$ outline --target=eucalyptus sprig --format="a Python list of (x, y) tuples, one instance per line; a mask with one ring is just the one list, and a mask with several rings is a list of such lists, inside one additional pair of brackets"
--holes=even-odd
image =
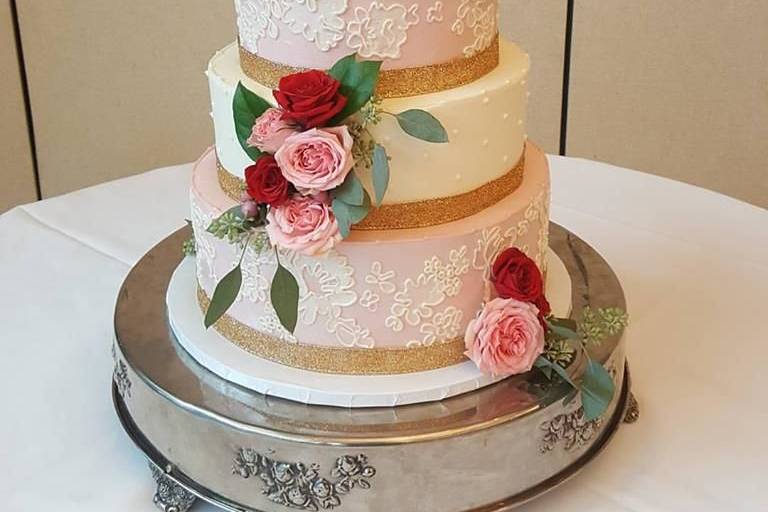
[(266, 225), (266, 205), (261, 205), (257, 216), (253, 218), (246, 218), (242, 212), (241, 206), (238, 205), (231, 208), (212, 221), (208, 227), (207, 231), (220, 239), (225, 240), (230, 244), (241, 243), (250, 234), (253, 229)]
[(424, 110), (418, 109), (410, 109), (406, 111), (398, 113), (394, 113), (383, 110), (379, 112), (395, 117), (399, 125), (408, 135), (427, 142), (434, 143), (447, 143), (449, 140), (447, 132), (439, 120), (430, 113)]
[[(585, 419), (590, 422), (603, 414), (613, 398), (615, 391), (613, 379), (601, 364), (591, 358), (587, 349), (588, 345), (598, 345), (608, 337), (617, 334), (628, 325), (628, 315), (620, 308), (602, 308), (595, 311), (588, 307), (583, 310), (582, 320), (578, 323), (570, 319), (552, 317), (546, 318), (547, 334), (544, 353), (537, 360), (535, 366), (540, 369), (545, 376), (550, 379), (557, 375), (580, 393)], [(583, 376), (578, 382), (573, 380), (567, 370), (577, 350), (581, 350), (587, 359), (587, 365)]]
[(576, 348), (568, 340), (560, 339), (552, 339), (546, 343), (543, 357), (550, 361), (563, 367), (567, 367), (572, 361), (576, 352)]
[(194, 237), (184, 241), (182, 245), (182, 252), (184, 256), (194, 256), (196, 253), (196, 243)]
[(381, 119), (381, 108), (382, 100), (374, 95), (360, 110), (361, 127), (365, 128), (369, 125), (376, 125), (380, 123)]
[(606, 338), (617, 334), (628, 325), (628, 315), (622, 310), (618, 308), (602, 308), (594, 310), (589, 307), (585, 307), (582, 313), (582, 318), (579, 324), (578, 329), (580, 337), (589, 345), (598, 345), (603, 342)]

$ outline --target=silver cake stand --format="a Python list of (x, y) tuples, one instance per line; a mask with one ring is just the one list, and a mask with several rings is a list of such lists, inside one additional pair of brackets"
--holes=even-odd
[[(185, 227), (155, 246), (131, 271), (120, 292), (115, 313), (114, 376), (112, 390), (115, 409), (126, 432), (148, 459), (157, 487), (153, 502), (164, 512), (186, 512), (198, 498), (230, 511), (338, 510), (360, 512), (420, 511), (497, 512), (509, 510), (561, 484), (595, 458), (605, 447), (622, 421), (631, 422), (638, 418), (637, 404), (629, 391), (630, 384), (622, 333), (605, 343), (591, 355), (603, 363), (614, 378), (618, 392), (604, 416), (588, 423), (567, 385), (554, 384), (537, 375), (517, 376), (480, 390), (438, 402), (390, 408), (350, 409), (306, 405), (261, 395), (224, 380), (199, 365), (176, 342), (167, 322), (165, 296), (170, 276), (182, 258), (180, 248), (192, 232)], [(550, 245), (565, 264), (572, 281), (573, 316), (577, 318), (584, 307), (626, 307), (619, 281), (605, 261), (578, 237), (552, 224)]]

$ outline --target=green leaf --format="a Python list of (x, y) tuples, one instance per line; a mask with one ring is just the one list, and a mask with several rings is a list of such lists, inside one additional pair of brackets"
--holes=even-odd
[(204, 323), (206, 328), (209, 328), (219, 320), (235, 301), (240, 290), (242, 279), (242, 273), (240, 263), (239, 265), (223, 277), (217, 285), (206, 312)]
[(579, 334), (575, 331), (569, 328), (551, 321), (547, 319), (547, 327), (551, 334), (558, 338), (563, 339), (580, 339)]
[(333, 191), (333, 197), (342, 201), (350, 205), (361, 206), (364, 204), (365, 192), (363, 187), (359, 179), (354, 172), (350, 172), (341, 186), (340, 186)]
[(578, 395), (579, 394), (579, 390), (575, 388), (569, 392), (563, 400), (563, 405), (566, 406), (570, 405), (573, 401)]
[(610, 375), (601, 364), (589, 358), (586, 370), (581, 383), (581, 391), (582, 405), (584, 409), (584, 416), (586, 421), (591, 421), (601, 416), (607, 408), (613, 397), (614, 391), (614, 384)]
[(343, 238), (348, 237), (352, 225), (361, 221), (366, 217), (370, 209), (371, 201), (369, 195), (364, 190), (364, 198), (363, 205), (359, 206), (349, 204), (340, 199), (334, 199), (332, 203), (332, 209), (337, 220), (340, 232)]
[(371, 99), (375, 90), (382, 61), (356, 61), (356, 54), (351, 54), (341, 59), (329, 70), (329, 74), (341, 83), (339, 92), (347, 98), (347, 102), (344, 108), (334, 119), (331, 124), (337, 124), (358, 111)]
[(568, 373), (564, 368), (557, 364), (552, 362), (545, 358), (539, 355), (535, 363), (535, 367), (540, 368), (538, 369), (548, 368), (552, 370), (559, 375), (562, 379), (573, 387), (578, 389), (577, 384), (573, 381)]
[(574, 320), (570, 318), (563, 318), (552, 316), (547, 318), (548, 323), (563, 327), (575, 332), (578, 330), (578, 323)]
[(390, 175), (389, 160), (385, 148), (377, 143), (374, 148), (373, 156), (372, 175), (376, 201), (376, 206), (380, 205), (388, 188), (390, 179)]
[(431, 113), (418, 109), (411, 109), (396, 115), (396, 117), (401, 128), (410, 135), (421, 140), (434, 143), (446, 143), (449, 141), (447, 133), (445, 129), (440, 122)]
[(238, 204), (223, 212), (220, 216), (220, 217), (224, 215), (229, 214), (240, 220), (244, 221), (246, 220), (242, 212), (242, 208), (240, 204)]
[(255, 162), (262, 153), (258, 149), (247, 144), (247, 140), (250, 136), (256, 119), (272, 106), (264, 99), (249, 90), (240, 82), (237, 87), (234, 95), (233, 104), (233, 112), (236, 135), (241, 146), (251, 159)]
[(270, 296), (272, 305), (276, 312), (279, 320), (283, 327), (293, 334), (297, 323), (298, 316), (299, 286), (293, 274), (288, 270), (278, 261), (277, 268), (271, 284)]

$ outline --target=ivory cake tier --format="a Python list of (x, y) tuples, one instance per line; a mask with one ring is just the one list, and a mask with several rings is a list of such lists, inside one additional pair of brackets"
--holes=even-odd
[(497, 35), (497, 0), (413, 0), (403, 3), (372, 0), (235, 0), (240, 42), (246, 51), (272, 62), (297, 67), (327, 69), (342, 57), (354, 53), (365, 59), (384, 60), (383, 69), (411, 68), (469, 58), (491, 46)]
[[(384, 100), (381, 108), (395, 114), (411, 109), (423, 109), (435, 116), (446, 128), (450, 141), (446, 144), (430, 144), (407, 135), (392, 116), (384, 114), (379, 124), (371, 127), (372, 136), (385, 146), (390, 157), (391, 179), (383, 204), (398, 204), (460, 195), (472, 191), (513, 172), (520, 161), (526, 139), (527, 78), (529, 69), (529, 56), (513, 43), (501, 41), (500, 65), (487, 75), (467, 85), (435, 93)], [(234, 177), (242, 179), (245, 168), (253, 163), (238, 143), (232, 113), (233, 95), (238, 82), (268, 101), (273, 102), (272, 89), (246, 77), (241, 70), (237, 45), (233, 43), (210, 60), (208, 71), (217, 156), (223, 169)], [(360, 168), (359, 175), (370, 191), (370, 172)]]
[[(404, 230), (354, 232), (327, 257), (308, 257), (287, 252), (281, 253), (281, 262), (296, 276), (300, 287), (299, 320), (293, 336), (281, 327), (269, 299), (269, 284), (276, 267), (273, 251), (258, 253), (249, 248), (242, 259), (243, 281), (240, 296), (216, 328), (243, 347), (271, 360), (290, 357), (286, 364), (312, 370), (334, 373), (401, 373), (447, 366), (463, 361), (463, 335), (467, 324), (490, 293), (489, 269), (497, 253), (508, 246), (517, 246), (543, 267), (548, 242), (549, 172), (545, 155), (535, 145), (527, 144), (524, 178), (519, 188), (497, 204), (465, 219), (432, 227)], [(218, 187), (215, 152), (210, 149), (195, 166), (191, 191), (192, 220), (197, 248), (197, 275), (203, 308), (221, 278), (238, 263), (242, 251), (205, 231), (212, 219), (236, 204)], [(322, 355), (299, 358), (274, 354), (290, 344)]]

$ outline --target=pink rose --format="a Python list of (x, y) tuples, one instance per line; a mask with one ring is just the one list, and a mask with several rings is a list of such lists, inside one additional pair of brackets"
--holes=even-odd
[(278, 164), (285, 178), (295, 186), (301, 193), (306, 194), (334, 189), (343, 183), (347, 175), (355, 164), (352, 155), (353, 140), (345, 125), (337, 127), (319, 129), (315, 128), (288, 137), (275, 155)]
[(474, 362), (482, 372), (497, 375), (515, 375), (530, 371), (536, 359), (543, 353), (545, 340), (544, 330), (538, 318), (539, 312), (535, 305), (512, 299), (496, 298), (486, 304), (478, 316), (469, 323), (465, 335), (466, 355)]
[(315, 255), (325, 253), (335, 246), (342, 239), (336, 219), (327, 201), (327, 194), (321, 194), (317, 196), (303, 196), (295, 194), (286, 201), (277, 206), (271, 207), (268, 212), (266, 230), (270, 240), (276, 246), (309, 255)]
[(298, 132), (288, 121), (283, 119), (283, 110), (276, 108), (268, 108), (261, 116), (256, 119), (250, 136), (247, 140), (247, 144), (260, 150), (269, 153), (275, 153), (282, 145), (288, 137)]

